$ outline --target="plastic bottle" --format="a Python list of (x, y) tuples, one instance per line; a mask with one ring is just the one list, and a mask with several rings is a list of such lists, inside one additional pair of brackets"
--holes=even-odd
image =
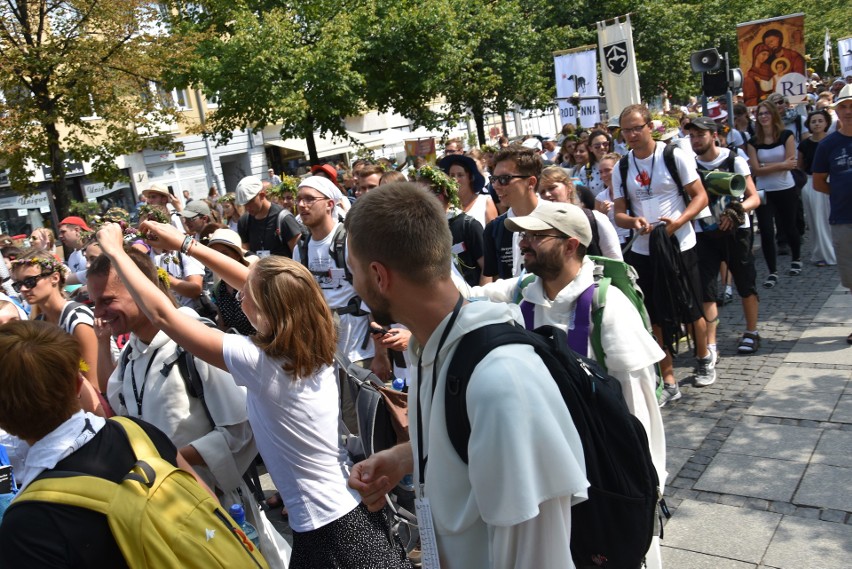
[(241, 504), (235, 504), (230, 506), (229, 513), (245, 534), (248, 539), (251, 540), (254, 545), (259, 548), (259, 536), (257, 531), (253, 525), (246, 521), (245, 511)]
[(399, 391), (403, 391), (406, 386), (406, 380), (403, 378), (395, 378), (392, 382), (392, 388), (395, 390)]

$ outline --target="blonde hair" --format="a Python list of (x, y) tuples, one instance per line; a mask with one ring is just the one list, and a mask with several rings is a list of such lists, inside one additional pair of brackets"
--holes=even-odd
[(569, 202), (575, 205), (580, 205), (580, 201), (577, 195), (572, 179), (565, 169), (559, 166), (548, 166), (541, 171), (541, 178), (537, 189), (541, 193), (546, 186), (555, 183), (562, 183), (569, 189)]
[(55, 325), (41, 321), (14, 321), (0, 327), (0, 381), (0, 428), (24, 440), (38, 440), (43, 438), (81, 408), (77, 397), (81, 354), (78, 341)]
[(322, 366), (332, 365), (337, 343), (337, 334), (333, 318), (324, 296), (313, 275), (301, 264), (283, 256), (269, 256), (258, 261), (252, 267), (246, 290), (263, 322), (253, 339), (256, 345), (270, 357), (284, 361), (282, 368), (296, 379), (306, 377), (317, 372)]

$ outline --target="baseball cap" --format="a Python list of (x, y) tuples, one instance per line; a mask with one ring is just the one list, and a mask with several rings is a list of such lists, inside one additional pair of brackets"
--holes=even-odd
[(531, 137), (521, 143), (523, 147), (532, 149), (540, 151), (542, 150), (542, 145), (540, 140), (536, 137)]
[(713, 132), (717, 132), (718, 126), (716, 122), (710, 117), (706, 117), (702, 116), (691, 120), (685, 127), (686, 130), (695, 129), (705, 130)]
[(204, 200), (194, 200), (189, 202), (180, 213), (181, 216), (185, 218), (192, 219), (198, 216), (210, 216), (211, 212), (210, 208)]
[(65, 218), (60, 221), (59, 225), (72, 225), (77, 226), (81, 228), (86, 231), (93, 231), (87, 224), (85, 220), (78, 216), (70, 216)]
[(337, 170), (330, 164), (326, 164), (313, 165), (310, 170), (312, 174), (316, 174), (317, 172), (321, 171), (329, 177), (333, 183), (337, 184), (337, 176), (338, 178)]
[(235, 190), (237, 205), (244, 205), (258, 194), (259, 194), (263, 187), (262, 182), (260, 179), (254, 176), (247, 176), (240, 180)]
[(539, 206), (530, 214), (526, 216), (507, 218), (504, 225), (511, 231), (545, 231), (554, 229), (568, 236), (577, 238), (583, 246), (588, 247), (592, 239), (592, 232), (588, 218), (581, 208), (573, 204), (563, 203), (540, 202)]

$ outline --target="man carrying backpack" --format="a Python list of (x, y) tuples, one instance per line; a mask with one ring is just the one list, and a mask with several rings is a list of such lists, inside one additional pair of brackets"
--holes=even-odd
[[(614, 203), (617, 224), (638, 234), (633, 247), (624, 259), (637, 270), (655, 335), (666, 353), (661, 365), (665, 386), (660, 402), (661, 406), (682, 396), (674, 375), (670, 348), (663, 338), (671, 338), (671, 328), (679, 335), (681, 324), (691, 323), (694, 329), (697, 364), (695, 376), (696, 386), (712, 385), (716, 378), (715, 362), (707, 347), (706, 322), (702, 313), (697, 255), (694, 249), (696, 241), (691, 222), (707, 205), (708, 199), (695, 165), (680, 148), (674, 148), (670, 155), (674, 168), (669, 167), (664, 144), (652, 139), (650, 111), (643, 105), (629, 105), (620, 114), (621, 131), (632, 149), (613, 172)], [(664, 224), (666, 237), (676, 237), (680, 258), (675, 262), (681, 262), (688, 282), (677, 295), (665, 300), (655, 300), (655, 287), (663, 287), (662, 279), (669, 277), (655, 270), (662, 257), (652, 255), (651, 232), (660, 224)], [(668, 330), (662, 326), (666, 321)]]
[[(5, 371), (0, 377), (0, 427), (28, 443), (28, 452), (16, 476), (23, 489), (5, 513), (0, 531), (0, 567), (115, 568), (149, 566), (194, 567), (211, 566), (211, 557), (233, 567), (267, 567), (261, 558), (244, 547), (210, 491), (164, 433), (144, 421), (130, 419), (126, 425), (81, 411), (78, 396), (81, 383), (79, 347), (75, 339), (54, 325), (29, 320), (5, 324), (0, 331), (0, 366)], [(170, 474), (156, 486), (170, 495), (169, 516), (159, 515), (154, 523), (164, 533), (156, 533), (142, 522), (143, 512), (153, 516), (151, 502), (141, 505), (137, 499), (124, 494), (124, 504), (114, 503), (107, 513), (96, 510), (97, 496), (88, 503), (75, 504), (76, 499), (91, 498), (90, 487), (118, 487), (118, 493), (129, 486), (145, 502), (147, 485), (140, 483), (153, 472)], [(174, 537), (182, 534), (193, 535), (201, 547), (175, 547)], [(194, 511), (181, 527), (171, 521)], [(143, 457), (136, 452), (139, 441), (148, 447)], [(197, 561), (186, 564), (184, 555), (189, 552)], [(130, 480), (139, 459), (138, 475), (138, 480)], [(173, 492), (180, 485), (184, 492)]]
[(511, 307), (492, 303), (465, 303), (451, 278), (451, 237), (441, 205), (425, 189), (409, 183), (394, 183), (360, 197), (345, 219), (349, 237), (349, 258), (356, 288), (378, 323), (400, 322), (411, 330), (412, 380), (409, 396), (411, 442), (375, 454), (355, 466), (349, 481), (372, 511), (384, 506), (386, 493), (408, 473), (413, 473), (418, 505), (418, 523), (424, 560), (439, 557), (443, 569), (556, 567), (573, 569), (570, 542), (573, 505), (586, 499), (585, 463), (579, 436), (550, 371), (529, 345), (509, 344), (494, 348), (479, 362), (467, 385), (466, 396), (471, 428), (467, 461), (461, 460), (451, 441), (444, 408), (448, 366), (464, 334), (490, 324), (514, 322)]
[[(501, 280), (471, 289), (471, 297), (484, 296), (495, 302), (519, 302), (527, 329), (532, 330), (548, 324), (566, 330), (570, 347), (579, 353), (595, 359), (619, 380), (627, 404), (632, 414), (640, 420), (648, 436), (652, 458), (662, 487), (666, 477), (665, 462), (665, 438), (662, 419), (656, 396), (656, 365), (665, 355), (646, 328), (637, 309), (615, 285), (607, 287), (603, 306), (595, 306), (593, 300), (596, 296), (595, 262), (587, 257), (585, 252), (592, 235), (588, 219), (578, 206), (545, 203), (529, 215), (506, 220), (507, 230), (520, 232), (520, 245), (526, 270), (533, 274), (506, 280)], [(655, 540), (647, 560), (647, 568), (660, 567), (659, 540)], [(601, 360), (593, 347), (593, 337), (600, 343), (605, 357)], [(602, 312), (599, 329), (590, 313), (600, 308)]]
[(757, 330), (759, 301), (755, 284), (756, 274), (752, 249), (753, 239), (749, 213), (761, 204), (746, 161), (736, 153), (736, 149), (721, 149), (716, 145), (718, 124), (705, 116), (692, 121), (687, 127), (691, 133), (690, 140), (699, 168), (704, 171), (721, 171), (740, 174), (746, 178), (744, 200), (707, 192), (713, 217), (693, 222), (696, 233), (697, 248), (702, 285), (703, 305), (707, 326), (708, 348), (716, 360), (716, 337), (718, 321), (718, 310), (716, 302), (718, 295), (717, 283), (721, 262), (725, 262), (732, 275), (742, 302), (746, 328), (738, 346), (738, 354), (755, 354), (760, 346), (760, 337)]

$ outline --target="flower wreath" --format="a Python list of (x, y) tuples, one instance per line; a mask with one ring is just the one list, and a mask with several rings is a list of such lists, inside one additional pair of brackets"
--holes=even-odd
[(57, 272), (64, 273), (67, 269), (63, 264), (53, 257), (48, 255), (49, 256), (37, 257), (33, 257), (18, 259), (11, 261), (12, 268), (15, 268), (27, 266), (35, 266), (40, 267), (42, 274), (51, 274)]
[(456, 181), (448, 176), (440, 169), (426, 164), (416, 171), (416, 177), (419, 182), (425, 182), (434, 193), (446, 195), (451, 206), (460, 209), (461, 205), (458, 195), (458, 185)]

